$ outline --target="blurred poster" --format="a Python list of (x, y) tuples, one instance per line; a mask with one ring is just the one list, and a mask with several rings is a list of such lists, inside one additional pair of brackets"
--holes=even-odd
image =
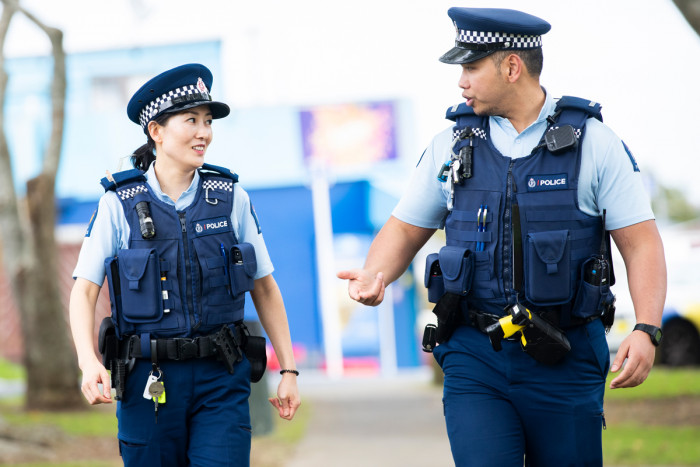
[(313, 161), (323, 161), (325, 165), (338, 168), (365, 165), (396, 158), (395, 113), (394, 102), (376, 102), (317, 106), (300, 111), (304, 158), (304, 162), (308, 164)]

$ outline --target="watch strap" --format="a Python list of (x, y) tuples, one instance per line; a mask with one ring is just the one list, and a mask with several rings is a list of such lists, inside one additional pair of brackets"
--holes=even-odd
[(661, 329), (653, 325), (643, 323), (639, 323), (635, 325), (634, 330), (639, 330), (648, 334), (649, 335), (654, 346), (659, 346), (661, 339)]

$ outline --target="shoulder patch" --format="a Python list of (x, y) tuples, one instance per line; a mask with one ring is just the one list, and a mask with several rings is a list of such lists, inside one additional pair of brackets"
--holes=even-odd
[(256, 212), (252, 203), (251, 201), (250, 204), (250, 212), (256, 224), (258, 234), (261, 234), (261, 228)]
[(91, 217), (85, 234), (85, 237), (90, 237), (91, 233), (95, 220), (98, 210), (98, 208), (96, 208)]
[(630, 150), (624, 141), (622, 141), (623, 146), (630, 160), (634, 170), (634, 172), (640, 172), (640, 170), (635, 158), (634, 157)]

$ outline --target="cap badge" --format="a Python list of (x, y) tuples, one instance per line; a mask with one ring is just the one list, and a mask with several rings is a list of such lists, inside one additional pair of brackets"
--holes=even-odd
[(201, 77), (199, 77), (196, 85), (198, 90), (202, 93), (207, 93), (208, 95), (208, 90)]

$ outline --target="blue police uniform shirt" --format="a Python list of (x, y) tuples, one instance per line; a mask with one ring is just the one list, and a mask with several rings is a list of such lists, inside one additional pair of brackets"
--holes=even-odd
[[(105, 278), (104, 258), (116, 255), (118, 249), (127, 249), (130, 231), (122, 206), (115, 192), (107, 191), (100, 200), (89, 236), (85, 237), (76, 267), (73, 273), (73, 278), (81, 277), (101, 286)], [(234, 204), (231, 216), (231, 220), (234, 233), (239, 242), (247, 242), (253, 245), (256, 253), (257, 269), (254, 279), (259, 279), (272, 273), (274, 269), (256, 219), (251, 206), (249, 196), (238, 183), (234, 183)], [(200, 180), (199, 172), (195, 171), (194, 177), (188, 189), (175, 202), (162, 192), (154, 170), (155, 161), (145, 174), (148, 184), (156, 198), (174, 207), (179, 211), (186, 209), (194, 200)]]
[[(606, 229), (613, 230), (625, 227), (654, 218), (640, 172), (635, 170), (635, 165), (618, 136), (608, 127), (594, 118), (589, 118), (586, 125), (586, 132), (582, 144), (582, 157), (578, 188), (579, 208), (588, 215), (601, 216), (606, 209)], [(423, 155), (412, 175), (409, 187), (391, 214), (399, 220), (422, 228), (443, 228), (448, 212), (450, 193), (449, 185), (436, 179), (438, 172), (449, 158), (452, 141), (452, 126), (435, 136)], [(556, 102), (545, 90), (546, 100), (536, 121), (519, 134), (507, 118), (493, 116), (489, 118), (490, 138), (495, 147), (504, 155), (513, 158), (528, 156), (540, 141), (548, 125), (546, 118), (554, 113)], [(480, 162), (475, 160), (474, 166)]]

